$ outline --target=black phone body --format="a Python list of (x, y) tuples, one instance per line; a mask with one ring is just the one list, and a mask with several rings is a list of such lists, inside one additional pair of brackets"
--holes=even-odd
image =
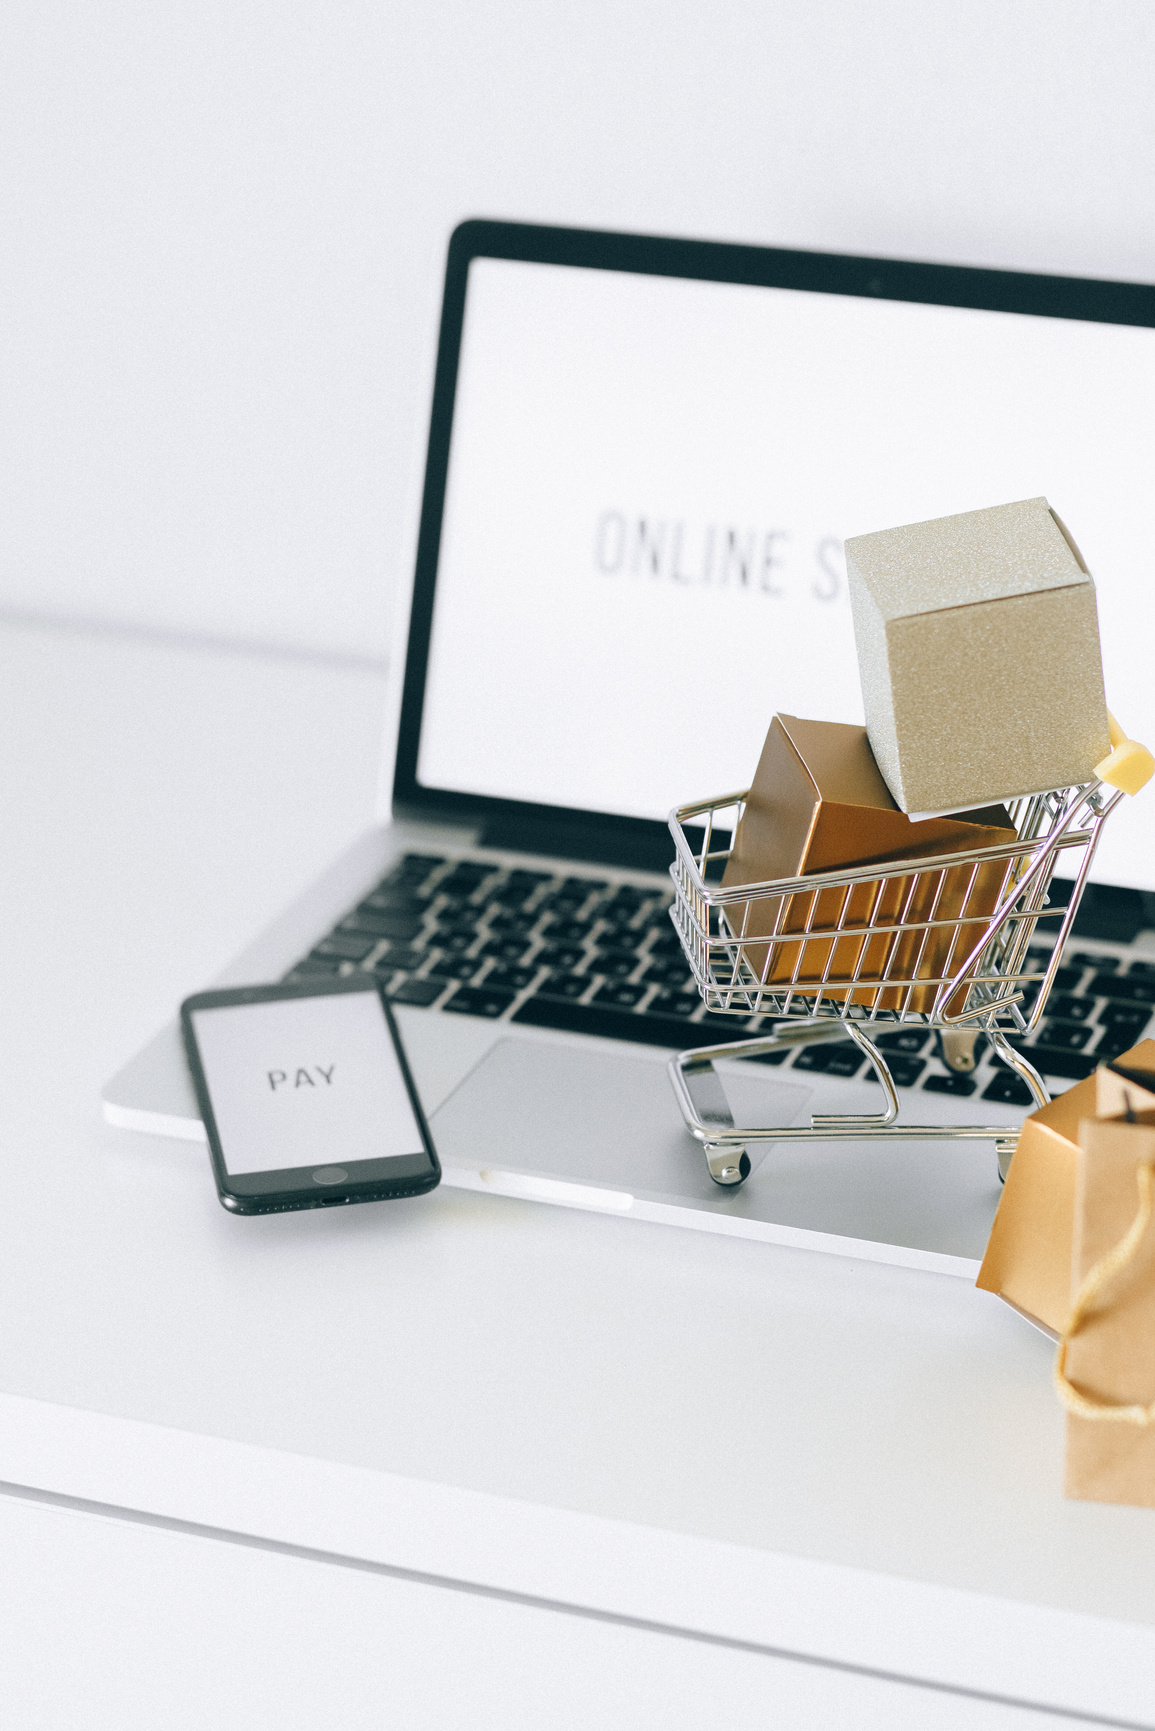
[(392, 1012), (376, 980), (362, 975), (331, 980), (222, 989), (195, 994), (181, 1005), (182, 1037), (206, 1133), (220, 1201), (230, 1213), (258, 1214), (415, 1196), (433, 1189), (440, 1182), (440, 1167)]

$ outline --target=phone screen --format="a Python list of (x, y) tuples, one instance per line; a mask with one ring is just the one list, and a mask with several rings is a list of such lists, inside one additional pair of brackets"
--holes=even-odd
[(353, 1163), (416, 1156), (426, 1159), (425, 1144), (379, 992), (370, 989), (273, 997), (259, 1001), (188, 1005), (188, 1013), (225, 1173), (234, 1178), (302, 1168), (349, 1168)]

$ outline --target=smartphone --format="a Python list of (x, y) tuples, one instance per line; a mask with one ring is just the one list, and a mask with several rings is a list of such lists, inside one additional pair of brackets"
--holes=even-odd
[(224, 1208), (239, 1214), (267, 1213), (420, 1195), (440, 1183), (440, 1167), (390, 1007), (374, 978), (365, 975), (315, 982), (223, 989), (196, 994), (181, 1005), (181, 1026), (188, 1061), (206, 1131), (219, 1196)]

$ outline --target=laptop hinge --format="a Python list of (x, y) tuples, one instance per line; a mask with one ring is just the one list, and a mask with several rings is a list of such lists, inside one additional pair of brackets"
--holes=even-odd
[(645, 871), (665, 872), (674, 859), (673, 841), (665, 824), (638, 824), (590, 821), (577, 823), (538, 822), (516, 815), (496, 817), (483, 827), (481, 845), (502, 850), (511, 850)]

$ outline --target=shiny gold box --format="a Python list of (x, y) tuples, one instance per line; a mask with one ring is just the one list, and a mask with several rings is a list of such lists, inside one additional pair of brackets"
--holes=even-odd
[[(767, 985), (854, 1002), (877, 1009), (930, 1011), (938, 986), (884, 985), (887, 981), (940, 980), (960, 967), (997, 904), (1007, 868), (1005, 860), (978, 867), (958, 866), (941, 873), (864, 881), (854, 886), (755, 899), (725, 907), (730, 932), (741, 938), (777, 937), (774, 943), (743, 944), (745, 962)], [(896, 808), (875, 763), (864, 728), (777, 715), (772, 720), (723, 878), (722, 888), (1011, 844), (1017, 839), (1006, 812), (1000, 808), (915, 822)], [(875, 929), (931, 921), (964, 923), (898, 932)], [(833, 938), (821, 934), (858, 927), (858, 934)], [(856, 981), (852, 992), (838, 983)]]
[(1078, 549), (1043, 497), (848, 538), (847, 568), (868, 735), (883, 778), (900, 810), (914, 815), (963, 810), (1087, 781), (1110, 749), (1094, 585)]

